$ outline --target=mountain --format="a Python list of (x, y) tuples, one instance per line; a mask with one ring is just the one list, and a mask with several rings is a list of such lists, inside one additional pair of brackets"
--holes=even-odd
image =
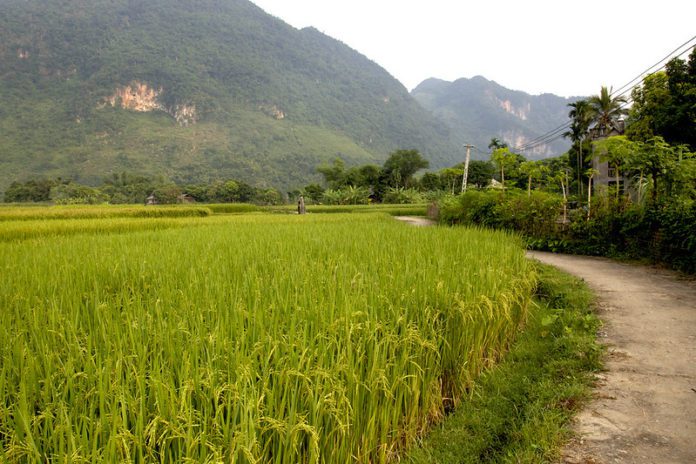
[(201, 0), (194, 2), (171, 0), (0, 0), (0, 178), (0, 192), (12, 181), (38, 176), (65, 177), (86, 183), (98, 183), (103, 178), (122, 171), (165, 176), (180, 182), (208, 181), (217, 178), (237, 178), (263, 186), (293, 187), (317, 179), (316, 166), (339, 155), (348, 163), (382, 162), (396, 148), (418, 148), (437, 168), (457, 162), (458, 150), (449, 129), (421, 107), (401, 84), (378, 65), (343, 44), (311, 28), (297, 30), (245, 0)]
[[(435, 79), (428, 79), (416, 87), (411, 93), (415, 99), (449, 125), (458, 143), (471, 143), (481, 150), (487, 152), (487, 147), (492, 137), (496, 137), (514, 147), (519, 147), (557, 128), (568, 120), (568, 105), (581, 97), (565, 98), (549, 94), (533, 96), (524, 92), (511, 90), (480, 76), (469, 79), (464, 78), (451, 82)], [(560, 155), (569, 149), (570, 144), (566, 139), (561, 138), (523, 153), (526, 157), (536, 159)]]

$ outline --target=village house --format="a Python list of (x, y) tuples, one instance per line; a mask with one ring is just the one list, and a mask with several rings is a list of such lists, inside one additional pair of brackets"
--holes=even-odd
[[(616, 185), (616, 175), (615, 168), (609, 165), (608, 161), (601, 161), (599, 155), (594, 153), (594, 146), (591, 167), (597, 171), (592, 181), (596, 187), (611, 187)], [(625, 130), (625, 122), (622, 118), (611, 122), (609, 125), (604, 125), (596, 124), (590, 127), (588, 133), (591, 141), (596, 142), (614, 136), (623, 135)], [(619, 188), (623, 190), (625, 178), (620, 174), (619, 181)]]

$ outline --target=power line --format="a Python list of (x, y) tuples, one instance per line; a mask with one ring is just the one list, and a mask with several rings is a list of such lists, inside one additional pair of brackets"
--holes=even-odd
[[(654, 74), (665, 68), (669, 59), (676, 56), (680, 56), (694, 46), (693, 42), (696, 40), (696, 35), (695, 35), (668, 54), (663, 58), (651, 66), (627, 83), (616, 90), (611, 92), (610, 97), (618, 94), (622, 96), (633, 89), (637, 85), (636, 82), (648, 75)], [(524, 151), (533, 149), (559, 139), (563, 136), (562, 132), (569, 128), (573, 123), (569, 121), (557, 127), (546, 133), (531, 140), (520, 146), (513, 148), (517, 151)], [(632, 96), (628, 96), (626, 102), (621, 106), (622, 108), (628, 105), (632, 102)], [(653, 71), (652, 70), (663, 62), (661, 67)]]
[[(615, 91), (611, 92), (612, 97), (616, 93), (622, 94), (621, 93), (622, 90), (630, 86), (631, 88), (635, 86), (634, 83), (639, 80), (643, 78), (643, 76), (649, 73), (655, 67), (671, 58), (673, 56), (679, 56), (689, 49), (693, 46), (692, 42), (696, 39), (696, 35), (695, 35), (675, 49), (666, 56), (644, 71), (638, 75), (628, 83), (621, 87)], [(662, 69), (667, 65), (663, 65), (660, 69)], [(660, 71), (658, 69), (652, 73)], [(685, 48), (685, 51), (680, 49)]]
[(570, 127), (571, 123), (565, 123), (555, 129), (527, 142), (519, 147), (515, 148), (523, 150), (532, 146), (536, 146), (544, 144), (548, 140), (546, 139), (552, 138), (558, 135), (562, 137), (562, 132)]
[[(630, 85), (648, 73), (651, 75), (660, 71), (666, 67), (667, 63), (664, 63), (659, 69), (649, 72), (658, 65), (664, 62), (674, 55), (679, 56), (686, 52), (692, 46), (691, 42), (695, 40), (696, 36), (694, 36), (678, 47), (665, 57), (652, 66), (648, 68), (642, 73), (625, 85), (610, 94), (613, 96), (620, 90), (626, 89)], [(515, 150), (524, 151), (536, 148), (561, 138), (561, 136), (556, 136), (559, 132), (568, 128), (572, 125), (572, 122), (568, 122), (534, 139), (519, 147), (515, 147)], [(629, 95), (626, 103), (622, 104), (622, 108), (628, 105), (632, 102), (632, 96)], [(623, 95), (635, 87), (634, 85), (629, 89), (623, 91), (618, 95)], [(680, 50), (686, 48), (685, 50)]]
[[(517, 150), (524, 151), (531, 150), (538, 147), (549, 143), (559, 139), (563, 137), (563, 134), (559, 134), (560, 131), (561, 130), (568, 128), (572, 125), (572, 122), (568, 122), (562, 126), (560, 126), (560, 130), (551, 131), (519, 147), (514, 148)], [(633, 99), (632, 95), (628, 95), (625, 102), (620, 105), (622, 109), (628, 106), (633, 103)], [(655, 71), (656, 73), (659, 69)]]

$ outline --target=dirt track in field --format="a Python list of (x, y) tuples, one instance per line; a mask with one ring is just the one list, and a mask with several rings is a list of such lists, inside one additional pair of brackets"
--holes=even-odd
[(435, 222), (427, 218), (418, 216), (394, 216), (395, 219), (409, 224), (415, 226), (423, 227), (424, 226), (430, 226), (435, 225)]
[(649, 267), (617, 263), (606, 259), (530, 252), (529, 256), (584, 279), (597, 295), (598, 314), (605, 324), (600, 335), (607, 348), (605, 363), (606, 371), (598, 376), (594, 398), (578, 416), (574, 425), (579, 436), (566, 448), (561, 462), (569, 464), (610, 463), (662, 464), (667, 463), (696, 463), (696, 281), (685, 279), (674, 273)]

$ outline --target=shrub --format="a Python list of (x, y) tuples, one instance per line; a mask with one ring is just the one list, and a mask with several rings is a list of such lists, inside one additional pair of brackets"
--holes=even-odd
[(645, 259), (664, 264), (688, 273), (696, 273), (696, 203), (692, 200), (674, 200), (669, 203), (647, 206), (633, 205), (608, 199), (596, 201), (589, 220), (584, 210), (577, 210), (569, 214), (570, 223), (562, 227), (558, 223), (562, 201), (560, 196), (537, 191), (529, 195), (517, 192), (502, 193), (482, 191), (469, 191), (462, 195), (445, 197), (439, 202), (441, 222), (448, 224), (480, 225), (493, 228), (513, 229), (525, 235), (528, 247), (541, 250), (591, 255)]
[(416, 190), (411, 188), (407, 189), (398, 187), (396, 188), (389, 188), (383, 197), (383, 202), (390, 204), (413, 204), (422, 203), (424, 199), (422, 194)]

